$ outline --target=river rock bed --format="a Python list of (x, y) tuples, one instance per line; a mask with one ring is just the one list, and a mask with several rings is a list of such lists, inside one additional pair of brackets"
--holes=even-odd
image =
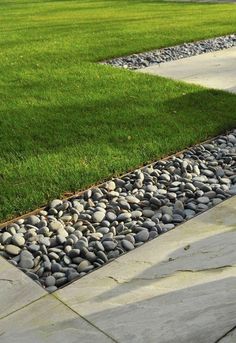
[(7, 259), (48, 291), (51, 292), (73, 280), (83, 276), (126, 252), (130, 251), (155, 238), (200, 213), (218, 204), (224, 200), (236, 194), (236, 129), (229, 134), (220, 136), (208, 143), (197, 145), (182, 153), (165, 160), (161, 160), (152, 164), (136, 170), (120, 178), (115, 178), (96, 188), (89, 189), (80, 195), (67, 200), (54, 199), (47, 207), (36, 215), (31, 215), (23, 219), (19, 219), (0, 230), (0, 255)]
[(139, 69), (144, 68), (150, 66), (154, 64), (158, 64), (170, 61), (184, 58), (205, 53), (210, 52), (226, 49), (231, 47), (236, 46), (236, 33), (231, 35), (223, 36), (211, 39), (202, 40), (197, 42), (190, 43), (186, 43), (179, 45), (171, 47), (164, 48), (142, 53), (134, 54), (128, 56), (120, 57), (104, 61), (102, 64), (108, 64), (116, 67), (120, 67), (128, 69)]

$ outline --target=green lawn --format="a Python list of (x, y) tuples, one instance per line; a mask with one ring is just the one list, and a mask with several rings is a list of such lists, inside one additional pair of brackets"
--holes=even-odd
[(51, 0), (46, 1), (14, 0), (0, 0), (0, 126), (0, 220), (4, 220), (40, 206), (54, 197), (84, 188), (91, 184), (176, 151), (233, 127), (236, 123), (236, 96), (147, 75), (96, 64), (100, 60), (110, 57), (122, 55), (231, 33), (236, 32), (236, 12), (234, 4), (214, 4), (170, 3), (158, 1), (116, 0), (111, 1), (93, 0)]

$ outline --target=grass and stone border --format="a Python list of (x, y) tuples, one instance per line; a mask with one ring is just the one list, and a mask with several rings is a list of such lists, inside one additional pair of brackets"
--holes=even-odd
[(25, 273), (48, 291), (52, 292), (104, 265), (123, 254), (136, 248), (168, 231), (236, 194), (236, 129), (234, 131), (188, 149), (178, 154), (143, 167), (121, 177), (110, 180), (101, 185), (87, 190), (74, 197), (66, 199), (55, 199), (37, 213), (22, 217), (3, 226), (0, 233), (0, 254)]
[(206, 53), (218, 51), (226, 49), (232, 47), (236, 46), (236, 34), (231, 34), (233, 35), (228, 35), (194, 42), (178, 45), (161, 49), (154, 50), (117, 58), (111, 59), (101, 62), (103, 64), (111, 65), (116, 67), (120, 67), (133, 70), (140, 69), (154, 65), (180, 59), (198, 55)]

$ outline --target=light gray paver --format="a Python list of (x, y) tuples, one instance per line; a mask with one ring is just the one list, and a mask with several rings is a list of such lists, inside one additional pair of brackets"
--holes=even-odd
[(12, 312), (17, 310), (26, 305), (38, 299), (47, 294), (47, 293), (42, 287), (38, 285), (32, 280), (19, 270), (4, 259), (0, 256), (0, 318), (7, 315)]
[(211, 88), (220, 89), (234, 93), (236, 93), (236, 46), (231, 48), (220, 51), (213, 52), (173, 61), (167, 62), (159, 65), (155, 65), (138, 70), (138, 72), (146, 73), (170, 78), (200, 85)]
[(118, 259), (98, 270), (56, 292), (56, 296), (73, 309), (79, 312), (82, 316), (113, 337), (119, 342), (149, 342), (213, 343), (235, 326), (236, 300), (236, 199), (235, 196), (205, 213), (198, 216), (188, 222)]
[(3, 343), (76, 343), (80, 342), (85, 343), (97, 342), (102, 343), (110, 343), (114, 341), (88, 323), (51, 295), (47, 295), (47, 296), (20, 310), (0, 320), (0, 342)]

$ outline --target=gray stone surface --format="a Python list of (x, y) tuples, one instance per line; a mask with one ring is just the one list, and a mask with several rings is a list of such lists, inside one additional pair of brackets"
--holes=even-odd
[[(47, 294), (48, 293), (44, 290), (32, 280), (14, 266), (1, 257), (0, 258), (0, 318), (5, 316), (12, 312), (17, 310), (26, 305), (38, 299)], [(1, 335), (0, 337), (0, 343), (1, 341)]]
[(236, 342), (236, 327), (235, 329), (231, 331), (224, 337), (217, 342), (218, 343), (232, 343)]
[(174, 61), (159, 65), (155, 65), (139, 70), (139, 72), (166, 77), (200, 85), (210, 88), (220, 89), (234, 93), (236, 93), (236, 46), (228, 49), (220, 51), (208, 53)]
[(153, 342), (170, 343), (174, 342), (189, 343), (213, 343), (234, 327), (235, 323), (236, 301), (236, 289), (235, 285), (236, 275), (236, 197), (232, 197), (214, 208), (198, 216), (156, 240), (149, 242), (138, 249), (132, 251), (93, 273), (56, 292), (57, 297), (88, 320), (110, 335), (118, 342)]
[(47, 295), (47, 296), (20, 310), (8, 316), (0, 321), (0, 342), (3, 343), (75, 343), (81, 342), (86, 343), (96, 342), (103, 343), (110, 343), (114, 341), (87, 322), (51, 295)]

